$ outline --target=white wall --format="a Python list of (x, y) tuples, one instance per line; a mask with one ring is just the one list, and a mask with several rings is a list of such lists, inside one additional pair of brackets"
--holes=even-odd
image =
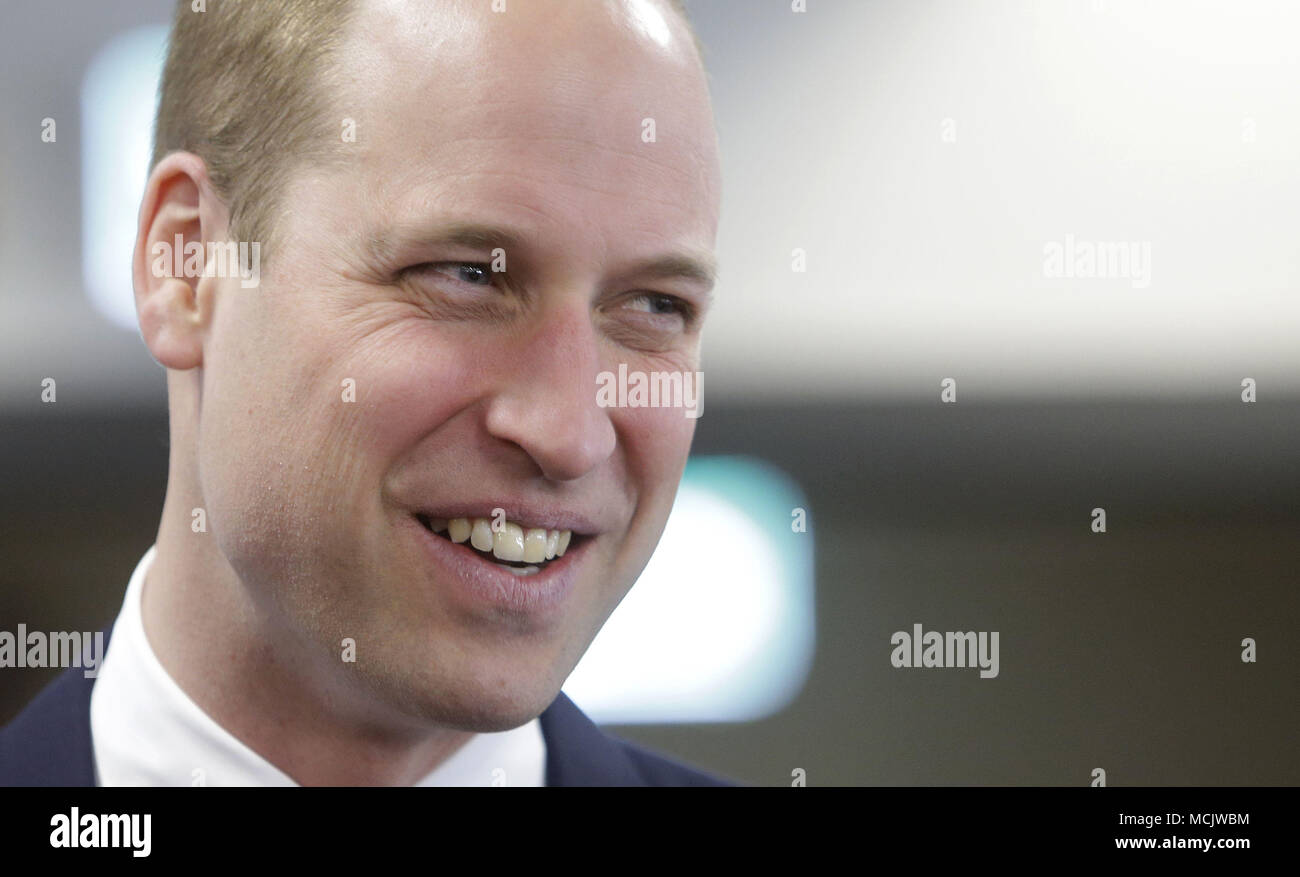
[[(719, 304), (707, 330), (705, 366), (711, 394), (935, 397), (942, 377), (956, 377), (963, 400), (1004, 396), (1205, 395), (1235, 399), (1241, 377), (1255, 377), (1266, 395), (1300, 394), (1300, 131), (1299, 8), (1294, 3), (1077, 0), (1070, 2), (945, 2), (810, 0), (808, 13), (792, 13), (786, 0), (695, 0), (694, 16), (708, 50), (723, 151), (724, 193)], [(89, 58), (114, 32), (167, 18), (162, 0), (69, 4), (78, 14), (52, 15), (47, 4), (21, 0), (5, 5), (0, 54), (7, 71), (0, 89), (0, 296), (0, 407), (34, 408), (42, 376), (58, 376), (60, 399), (92, 405), (162, 404), (162, 376), (133, 333), (113, 327), (88, 306), (82, 281), (79, 92)], [(1150, 248), (1150, 278), (1070, 279), (1044, 276), (1044, 247), (1069, 235), (1079, 242), (1130, 242)], [(40, 143), (40, 119), (58, 118), (58, 143)], [(795, 247), (807, 252), (807, 272), (790, 270)]]

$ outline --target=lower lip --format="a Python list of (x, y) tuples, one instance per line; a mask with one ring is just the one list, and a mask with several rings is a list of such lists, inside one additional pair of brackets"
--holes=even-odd
[(455, 593), (467, 598), (472, 604), (500, 609), (540, 621), (558, 617), (576, 580), (579, 568), (592, 541), (584, 539), (531, 575), (517, 576), (481, 555), (466, 544), (453, 543), (448, 538), (427, 529), (413, 516), (408, 516), (409, 525), (416, 531), (434, 565), (442, 574), (441, 578), (451, 582)]

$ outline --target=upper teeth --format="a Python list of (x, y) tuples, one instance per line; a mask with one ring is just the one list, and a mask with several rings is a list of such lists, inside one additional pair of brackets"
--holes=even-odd
[(521, 525), (507, 521), (495, 533), (488, 518), (431, 519), (430, 525), (435, 532), (446, 530), (451, 541), (455, 543), (469, 542), (474, 548), (485, 552), (490, 551), (500, 560), (536, 563), (564, 555), (572, 536), (572, 531), (540, 528), (524, 529)]

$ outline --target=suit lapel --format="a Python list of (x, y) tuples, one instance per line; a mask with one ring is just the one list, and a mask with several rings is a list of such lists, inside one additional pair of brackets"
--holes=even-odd
[[(85, 677), (83, 668), (65, 669), (7, 726), (0, 730), (0, 786), (94, 786), (96, 778), (90, 720), (90, 701), (95, 679)], [(112, 624), (104, 631), (104, 655), (111, 640), (112, 628)]]
[(562, 691), (540, 718), (547, 751), (546, 786), (644, 786), (646, 782), (622, 746), (603, 732), (582, 713)]
[(69, 668), (63, 672), (35, 698), (13, 722), (0, 733), (0, 786), (92, 786), (96, 784), (90, 725), (89, 700), (94, 681), (85, 677), (82, 668)]
[[(86, 678), (81, 668), (68, 668), (49, 685), (0, 733), (0, 786), (95, 786), (95, 770), (90, 719), (90, 701), (95, 679)], [(638, 786), (647, 784), (623, 747), (593, 724), (562, 691), (540, 717), (547, 755), (545, 778), (546, 786)], [(112, 634), (111, 626), (105, 633), (105, 650)]]

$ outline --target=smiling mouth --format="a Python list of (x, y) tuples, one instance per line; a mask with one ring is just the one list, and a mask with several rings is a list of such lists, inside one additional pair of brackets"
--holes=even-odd
[(527, 576), (539, 573), (564, 555), (571, 546), (581, 544), (587, 537), (565, 530), (530, 527), (507, 521), (494, 530), (491, 520), (484, 518), (435, 518), (422, 514), (415, 514), (416, 519), (429, 531), (456, 544), (463, 544), (483, 559), (488, 560), (518, 576)]

